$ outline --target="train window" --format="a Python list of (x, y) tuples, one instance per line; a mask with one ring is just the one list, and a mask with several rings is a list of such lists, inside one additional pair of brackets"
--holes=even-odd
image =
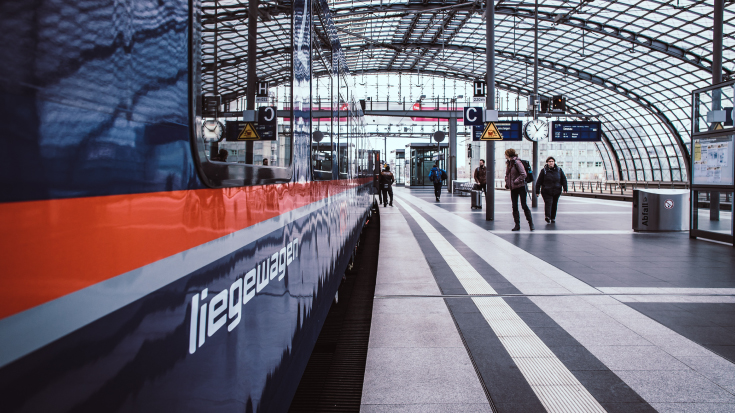
[[(201, 178), (210, 186), (219, 187), (258, 185), (291, 181), (293, 171), (292, 164), (294, 141), (294, 96), (300, 96), (305, 83), (308, 90), (309, 78), (295, 80), (291, 53), (287, 52), (267, 62), (255, 61), (258, 79), (248, 79), (248, 63), (247, 30), (240, 31), (224, 26), (208, 3), (204, 1), (198, 15), (192, 16), (200, 24), (192, 24), (193, 31), (190, 52), (192, 107), (194, 123), (192, 127), (195, 157)], [(281, 24), (275, 18), (271, 21), (258, 21), (258, 44), (267, 44), (277, 49), (288, 50), (292, 47), (290, 36), (283, 36)], [(273, 108), (254, 122), (246, 122), (258, 112), (262, 114), (265, 107)], [(231, 36), (241, 36), (243, 41), (235, 41)], [(299, 91), (291, 87), (298, 82)], [(274, 121), (266, 121), (270, 115)]]

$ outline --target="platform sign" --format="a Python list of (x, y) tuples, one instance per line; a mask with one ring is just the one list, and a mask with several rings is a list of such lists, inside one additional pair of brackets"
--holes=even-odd
[(256, 128), (260, 140), (267, 141), (275, 141), (277, 137), (277, 108), (274, 106), (268, 106), (258, 108), (258, 120)]
[(463, 122), (465, 126), (479, 125), (483, 125), (483, 107), (463, 107)]
[(553, 121), (551, 129), (551, 142), (602, 142), (602, 133), (601, 122), (597, 121)]
[[(522, 121), (499, 121), (494, 123), (501, 136), (501, 141), (522, 141)], [(488, 140), (486, 139), (482, 139), (483, 132), (485, 131), (485, 125), (480, 125), (478, 126), (473, 126), (473, 141)]]
[(473, 90), (474, 92), (473, 96), (476, 97), (485, 97), (486, 95), (487, 87), (487, 83), (483, 81), (474, 81), (474, 86)]

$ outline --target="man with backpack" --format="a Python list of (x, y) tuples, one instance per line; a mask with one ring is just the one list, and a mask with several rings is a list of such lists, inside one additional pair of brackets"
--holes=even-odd
[(435, 163), (429, 175), (429, 179), (433, 182), (435, 193), (436, 201), (439, 202), (441, 193), (442, 181), (447, 178), (446, 172), (438, 167), (438, 163)]
[(515, 225), (512, 231), (520, 231), (520, 216), (518, 208), (518, 202), (519, 198), (531, 231), (535, 230), (531, 213), (526, 201), (527, 193), (527, 189), (526, 185), (529, 180), (532, 181), (532, 176), (529, 163), (525, 162), (526, 166), (523, 161), (519, 160), (516, 151), (512, 148), (505, 150), (506, 163), (507, 165), (505, 178), (506, 188), (511, 190), (511, 195), (513, 211), (513, 216)]

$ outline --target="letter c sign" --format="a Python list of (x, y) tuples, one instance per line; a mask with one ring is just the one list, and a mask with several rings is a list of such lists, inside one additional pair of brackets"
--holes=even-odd
[(479, 125), (483, 125), (483, 121), (482, 116), (483, 112), (483, 108), (479, 107), (464, 107), (464, 114), (463, 119), (465, 127), (466, 126)]

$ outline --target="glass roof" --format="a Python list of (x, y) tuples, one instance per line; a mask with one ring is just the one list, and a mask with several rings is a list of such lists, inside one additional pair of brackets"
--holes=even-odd
[[(609, 144), (601, 152), (612, 151), (618, 180), (687, 180), (685, 148), (690, 141), (690, 92), (711, 84), (713, 1), (577, 1), (539, 0), (539, 93), (546, 96), (564, 94), (573, 111), (600, 115)], [(484, 6), (483, 2), (418, 0), (371, 0), (363, 1), (327, 0), (340, 38), (347, 64), (352, 73), (418, 73), (448, 77), (469, 81), (485, 78), (485, 37)], [(244, 95), (246, 76), (247, 26), (247, 1), (203, 1), (203, 80), (205, 92)], [(499, 0), (495, 5), (496, 79), (499, 87), (526, 95), (533, 89), (533, 44), (534, 2)], [(290, 4), (280, 0), (260, 2), (258, 78), (275, 84), (286, 81), (290, 46)], [(735, 73), (735, 1), (725, 1), (723, 52), (723, 81)], [(317, 28), (317, 41), (329, 38)], [(326, 71), (315, 63), (315, 77)]]

